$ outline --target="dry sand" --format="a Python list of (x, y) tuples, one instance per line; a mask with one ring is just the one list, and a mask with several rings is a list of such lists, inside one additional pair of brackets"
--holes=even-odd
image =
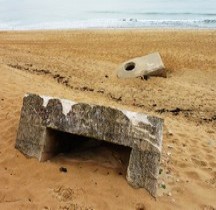
[[(171, 209), (202, 209), (211, 210), (216, 209), (216, 67), (216, 31), (149, 30), (105, 30), (87, 31), (0, 32), (0, 158), (0, 209), (4, 210), (9, 209), (31, 210), (38, 209), (93, 209), (100, 210)], [(156, 115), (165, 119), (163, 147), (158, 194), (158, 199), (154, 199), (143, 189), (133, 189), (127, 184), (117, 151), (113, 152), (106, 148), (99, 148), (81, 152), (76, 156), (60, 155), (47, 162), (41, 163), (34, 159), (27, 158), (14, 148), (23, 96), (26, 92), (31, 92), (97, 104), (107, 105)], [(144, 55), (155, 51), (159, 51), (168, 70), (168, 78), (151, 78), (147, 81), (139, 79), (131, 79), (121, 80), (116, 78), (116, 68), (119, 63), (131, 58)], [(58, 170), (62, 166), (67, 167), (68, 173), (62, 173)]]

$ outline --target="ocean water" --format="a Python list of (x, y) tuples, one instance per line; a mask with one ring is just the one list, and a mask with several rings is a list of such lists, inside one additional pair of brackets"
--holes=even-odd
[(150, 0), (23, 0), (19, 1), (15, 0), (0, 0), (0, 30), (17, 30), (40, 29), (61, 29), (106, 28), (203, 28), (216, 29), (216, 0)]

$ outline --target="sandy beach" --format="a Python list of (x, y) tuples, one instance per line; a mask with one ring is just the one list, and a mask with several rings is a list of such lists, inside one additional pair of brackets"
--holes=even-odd
[[(91, 210), (152, 210), (159, 209), (216, 210), (216, 62), (216, 30), (135, 30), (103, 30), (25, 31), (0, 31), (0, 200), (0, 209), (38, 210)], [(158, 195), (156, 199), (152, 198), (144, 189), (134, 189), (127, 184), (122, 164), (119, 160), (118, 151), (112, 152), (110, 148), (100, 147), (90, 151), (83, 151), (73, 156), (60, 154), (49, 161), (42, 163), (26, 157), (14, 148), (23, 96), (27, 92), (69, 99), (76, 101), (115, 107), (142, 112), (163, 118), (165, 121), (163, 137), (163, 151), (159, 178)], [(118, 79), (116, 75), (116, 69), (120, 63), (131, 58), (159, 51), (167, 70), (167, 78), (153, 77), (147, 80), (142, 80), (138, 78), (130, 79)], [(59, 171), (59, 167), (67, 167), (67, 174)]]

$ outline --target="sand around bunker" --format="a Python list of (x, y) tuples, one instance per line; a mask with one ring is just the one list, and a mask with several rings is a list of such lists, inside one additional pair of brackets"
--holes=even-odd
[[(136, 209), (215, 209), (216, 181), (216, 112), (216, 79), (215, 66), (216, 44), (215, 31), (167, 30), (88, 30), (84, 31), (56, 31), (8, 32), (0, 33), (0, 133), (0, 209), (20, 209), (24, 210), (33, 209), (96, 209), (100, 210), (117, 209), (127, 210)], [(125, 161), (127, 162), (127, 152), (100, 145), (73, 153), (62, 153), (47, 162), (41, 163), (34, 159), (27, 158), (14, 148), (22, 104), (23, 95), (29, 92), (88, 103), (109, 106), (157, 116), (165, 120), (163, 135), (163, 144), (158, 187), (158, 199), (153, 199), (144, 189), (134, 189), (128, 185), (126, 180)], [(167, 78), (150, 77), (147, 81), (138, 78), (126, 79), (117, 79), (116, 70), (119, 64), (130, 59), (151, 53), (159, 51), (167, 70)]]

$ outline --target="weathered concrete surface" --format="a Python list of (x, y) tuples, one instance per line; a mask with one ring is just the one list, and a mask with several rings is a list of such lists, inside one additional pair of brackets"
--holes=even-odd
[(125, 146), (132, 148), (127, 171), (127, 181), (134, 187), (144, 187), (154, 196), (156, 196), (158, 171), (162, 145), (162, 134), (163, 120), (155, 117), (145, 115), (145, 114), (116, 109), (97, 105), (91, 105), (83, 103), (78, 103), (67, 100), (54, 98), (32, 94), (29, 94), (24, 97), (16, 143), (16, 148), (26, 155), (37, 158), (41, 161), (44, 161), (52, 157), (55, 153), (56, 146), (52, 134), (50, 134), (50, 129), (54, 129), (60, 131), (92, 138), (109, 142)]
[(134, 58), (123, 63), (118, 67), (117, 72), (117, 76), (120, 78), (130, 78), (134, 77), (153, 76), (159, 76), (164, 77), (166, 76), (165, 67), (162, 61), (160, 54), (157, 52), (145, 56)]

